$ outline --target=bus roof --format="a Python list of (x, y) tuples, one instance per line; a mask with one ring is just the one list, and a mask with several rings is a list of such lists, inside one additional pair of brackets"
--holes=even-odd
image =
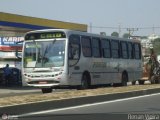
[(32, 33), (37, 33), (48, 32), (59, 31), (63, 31), (65, 33), (70, 34), (68, 35), (73, 34), (78, 34), (87, 36), (98, 37), (106, 39), (111, 39), (115, 40), (119, 39), (117, 40), (127, 41), (140, 43), (140, 40), (130, 39), (117, 37), (111, 36), (106, 36), (98, 34), (85, 32), (73, 30), (65, 29), (43, 29), (41, 30), (37, 30), (31, 31), (26, 33), (26, 35)]

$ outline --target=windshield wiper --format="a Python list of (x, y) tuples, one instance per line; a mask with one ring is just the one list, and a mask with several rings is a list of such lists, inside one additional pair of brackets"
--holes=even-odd
[(55, 45), (56, 39), (53, 39), (53, 40), (52, 44), (50, 44), (45, 48), (44, 53), (42, 56), (42, 67), (44, 64), (45, 63), (49, 60), (47, 59), (49, 58), (45, 57), (48, 52), (48, 51), (53, 45), (54, 43)]
[(57, 39), (53, 39), (52, 45), (53, 44), (55, 44), (56, 40)]

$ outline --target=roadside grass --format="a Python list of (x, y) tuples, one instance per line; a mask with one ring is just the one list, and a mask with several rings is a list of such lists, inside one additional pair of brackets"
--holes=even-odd
[(155, 84), (153, 85), (138, 85), (123, 87), (108, 87), (92, 89), (84, 90), (75, 90), (59, 92), (54, 92), (46, 94), (32, 94), (17, 96), (8, 97), (0, 98), (0, 107), (14, 105), (25, 104), (34, 102), (51, 101), (57, 100), (68, 99), (80, 97), (93, 96), (109, 94), (120, 93), (128, 92), (132, 91), (136, 91), (150, 89), (160, 88), (160, 84)]

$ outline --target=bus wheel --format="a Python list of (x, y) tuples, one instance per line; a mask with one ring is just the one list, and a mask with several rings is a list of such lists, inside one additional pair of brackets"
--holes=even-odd
[(143, 80), (139, 80), (139, 85), (144, 85), (145, 81)]
[(51, 93), (52, 92), (52, 88), (42, 88), (41, 91), (42, 89), (42, 93)]
[(82, 90), (90, 88), (89, 87), (89, 81), (88, 83), (89, 79), (85, 73), (82, 78), (81, 83), (80, 89)]
[(150, 82), (152, 83), (150, 84), (155, 84), (156, 82), (156, 77), (153, 75), (151, 78)]
[(128, 78), (127, 74), (125, 73), (123, 73), (122, 76), (122, 80), (121, 85), (123, 86), (127, 86)]
[(132, 81), (132, 85), (136, 85), (136, 81)]
[(153, 75), (151, 78), (151, 84), (159, 84), (159, 78), (158, 77)]

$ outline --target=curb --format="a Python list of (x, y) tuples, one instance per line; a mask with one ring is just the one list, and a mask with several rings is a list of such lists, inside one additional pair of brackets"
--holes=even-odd
[(22, 104), (24, 105), (9, 106), (0, 108), (0, 114), (5, 114), (3, 113), (12, 114), (21, 114), (28, 113), (36, 111), (40, 111), (52, 109), (54, 108), (55, 109), (67, 107), (76, 106), (86, 104), (90, 104), (100, 102), (115, 100), (120, 99), (126, 98), (139, 96), (152, 94), (155, 93), (160, 93), (160, 88), (157, 88), (153, 89), (149, 89), (137, 91), (134, 91), (122, 93), (118, 93), (102, 95), (94, 96), (81, 97), (77, 98), (67, 99), (51, 101), (40, 102), (36, 103)]

